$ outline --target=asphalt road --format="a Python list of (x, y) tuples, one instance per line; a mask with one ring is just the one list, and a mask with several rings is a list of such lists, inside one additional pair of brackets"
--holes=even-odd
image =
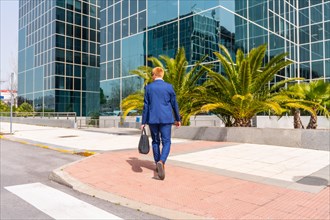
[[(0, 219), (47, 219), (53, 219), (53, 217), (44, 211), (37, 205), (30, 203), (29, 199), (25, 200), (13, 193), (9, 189), (13, 188), (14, 191), (21, 186), (39, 185), (58, 190), (62, 192), (97, 208), (117, 216), (123, 219), (162, 219), (162, 218), (144, 213), (118, 205), (77, 192), (68, 187), (59, 184), (49, 180), (48, 176), (52, 170), (74, 161), (82, 159), (82, 156), (62, 153), (55, 151), (10, 141), (0, 139), (1, 157), (1, 210)], [(63, 202), (61, 209), (61, 215), (67, 211), (72, 211), (72, 207), (66, 207)], [(41, 202), (45, 204), (54, 202), (55, 198), (47, 197), (46, 201)], [(27, 195), (36, 200), (38, 196), (34, 191), (35, 194)]]

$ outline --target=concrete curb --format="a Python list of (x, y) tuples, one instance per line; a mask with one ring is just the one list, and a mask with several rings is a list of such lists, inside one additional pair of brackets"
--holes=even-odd
[(56, 182), (69, 187), (75, 190), (88, 195), (116, 204), (147, 213), (169, 219), (190, 219), (194, 220), (211, 219), (205, 217), (177, 211), (164, 208), (143, 203), (136, 201), (117, 195), (111, 193), (96, 189), (88, 185), (81, 182), (74, 178), (64, 171), (65, 168), (74, 164), (82, 160), (79, 160), (56, 169), (49, 175), (49, 179)]
[(29, 145), (46, 149), (52, 150), (63, 153), (73, 154), (82, 156), (87, 157), (97, 154), (96, 152), (88, 151), (83, 150), (81, 151), (70, 150), (58, 147), (49, 146), (42, 143), (34, 142), (29, 141), (25, 139), (13, 138), (9, 138), (2, 135), (0, 135), (0, 139), (2, 139), (10, 141), (17, 142), (22, 144)]

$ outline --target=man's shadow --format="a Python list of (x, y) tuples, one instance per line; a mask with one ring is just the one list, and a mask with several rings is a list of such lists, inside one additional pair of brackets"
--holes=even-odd
[(141, 168), (145, 168), (150, 170), (155, 171), (155, 163), (151, 161), (145, 160), (139, 160), (139, 159), (135, 157), (131, 157), (127, 160), (126, 160), (131, 166), (133, 171), (136, 172), (143, 172), (143, 169)]

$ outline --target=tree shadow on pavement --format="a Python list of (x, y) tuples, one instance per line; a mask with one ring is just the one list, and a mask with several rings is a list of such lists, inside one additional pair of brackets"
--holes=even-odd
[(302, 176), (298, 176), (294, 177), (295, 182), (306, 185), (321, 186), (329, 186), (329, 184), (328, 180), (320, 177), (312, 176), (300, 177)]

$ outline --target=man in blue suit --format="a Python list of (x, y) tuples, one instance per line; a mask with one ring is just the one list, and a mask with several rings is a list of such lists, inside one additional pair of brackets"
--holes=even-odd
[[(164, 71), (161, 67), (157, 67), (152, 70), (152, 78), (155, 81), (145, 87), (144, 104), (142, 116), (142, 129), (147, 123), (149, 126), (152, 139), (152, 145), (154, 160), (156, 164), (156, 170), (160, 179), (163, 180), (165, 177), (165, 172), (164, 165), (170, 152), (171, 140), (171, 129), (174, 122), (177, 127), (181, 126), (179, 110), (175, 92), (172, 85), (163, 81)], [(162, 141), (162, 149), (160, 152), (160, 141)]]

